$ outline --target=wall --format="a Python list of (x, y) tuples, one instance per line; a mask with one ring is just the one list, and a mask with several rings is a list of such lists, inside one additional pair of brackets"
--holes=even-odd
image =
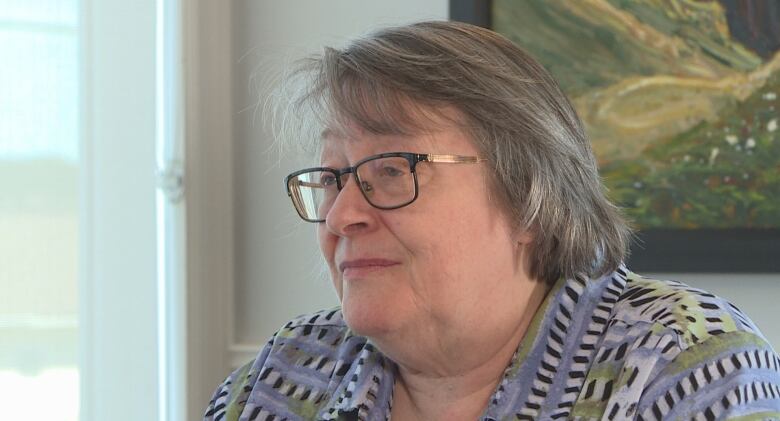
[[(236, 325), (233, 350), (234, 361), (249, 358), (267, 337), (290, 318), (298, 314), (334, 305), (338, 302), (322, 272), (312, 225), (299, 222), (283, 189), (283, 177), (295, 168), (293, 158), (280, 159), (272, 146), (269, 132), (263, 127), (256, 89), (266, 87), (285, 62), (326, 45), (335, 45), (375, 27), (423, 19), (446, 19), (448, 12), (447, 0), (374, 2), (354, 0), (333, 2), (289, 0), (284, 2), (258, 1), (236, 1), (234, 12), (235, 117), (236, 241)], [(661, 274), (662, 278), (677, 279), (727, 297), (753, 317), (774, 344), (780, 345), (780, 326), (774, 322), (773, 300), (780, 296), (780, 275), (733, 275)]]

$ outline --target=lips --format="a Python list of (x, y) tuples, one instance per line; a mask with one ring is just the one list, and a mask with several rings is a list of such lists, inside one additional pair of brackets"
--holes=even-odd
[(344, 274), (352, 274), (350, 275), (360, 274), (383, 269), (389, 267), (394, 266), (399, 264), (399, 262), (386, 259), (376, 258), (366, 258), (360, 259), (346, 260), (339, 264), (339, 270)]

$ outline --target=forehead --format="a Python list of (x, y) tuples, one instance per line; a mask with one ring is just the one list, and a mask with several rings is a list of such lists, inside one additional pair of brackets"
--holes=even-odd
[(320, 158), (323, 163), (333, 161), (354, 162), (371, 155), (387, 152), (421, 152), (428, 149), (430, 143), (426, 137), (410, 135), (378, 135), (369, 133), (351, 134), (347, 135), (342, 133), (328, 132), (322, 137)]
[(352, 158), (351, 154), (356, 154), (359, 159), (369, 154), (376, 153), (401, 151), (408, 152), (433, 153), (449, 153), (473, 151), (473, 143), (462, 125), (457, 123), (463, 120), (456, 117), (460, 114), (452, 107), (448, 109), (441, 109), (419, 115), (409, 124), (403, 126), (392, 132), (385, 133), (372, 130), (363, 125), (359, 122), (351, 121), (344, 123), (329, 124), (321, 131), (319, 148), (323, 158), (342, 155)]
[(341, 162), (340, 166), (347, 162), (352, 163), (372, 155), (389, 152), (404, 152), (441, 154), (474, 155), (478, 154), (476, 147), (469, 137), (456, 127), (447, 127), (432, 131), (402, 135), (378, 135), (364, 132), (357, 134), (343, 135), (337, 135), (332, 132), (326, 134), (321, 143), (321, 162)]

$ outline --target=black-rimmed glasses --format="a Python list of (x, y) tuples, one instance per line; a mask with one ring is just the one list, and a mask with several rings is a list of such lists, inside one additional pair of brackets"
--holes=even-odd
[(404, 207), (415, 201), (418, 196), (418, 184), (416, 166), (420, 162), (467, 164), (482, 163), (485, 159), (472, 156), (430, 154), (421, 154), (405, 152), (393, 152), (375, 155), (362, 159), (353, 166), (340, 169), (325, 167), (308, 168), (294, 172), (285, 178), (286, 188), (296, 210), (301, 218), (309, 222), (324, 222), (326, 216), (346, 181), (346, 176), (351, 173), (368, 203), (377, 208), (386, 210)]

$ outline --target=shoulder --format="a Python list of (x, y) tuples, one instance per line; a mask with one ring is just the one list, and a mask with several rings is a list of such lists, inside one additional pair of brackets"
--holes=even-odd
[(339, 308), (299, 316), (288, 322), (272, 336), (254, 359), (235, 371), (217, 388), (206, 411), (206, 420), (235, 420), (246, 410), (252, 394), (262, 394), (271, 406), (284, 409), (289, 415), (301, 417), (312, 416), (320, 404), (327, 402), (330, 393), (351, 364), (358, 351), (367, 346), (367, 339), (352, 334), (344, 322)]
[(638, 329), (644, 327), (658, 333), (661, 329), (676, 335), (680, 347), (684, 349), (707, 340), (714, 336), (732, 332), (743, 332), (762, 337), (758, 328), (740, 309), (726, 300), (713, 294), (677, 281), (651, 279), (629, 272), (626, 278), (626, 285), (615, 306), (610, 319), (610, 324), (620, 324)]
[(780, 416), (780, 360), (753, 322), (733, 304), (711, 293), (677, 282), (644, 278), (629, 272), (625, 286), (613, 309), (589, 374), (581, 400), (588, 405), (598, 405), (605, 414), (630, 418), (653, 419), (680, 418), (722, 419), (738, 414), (769, 414), (773, 417)]

